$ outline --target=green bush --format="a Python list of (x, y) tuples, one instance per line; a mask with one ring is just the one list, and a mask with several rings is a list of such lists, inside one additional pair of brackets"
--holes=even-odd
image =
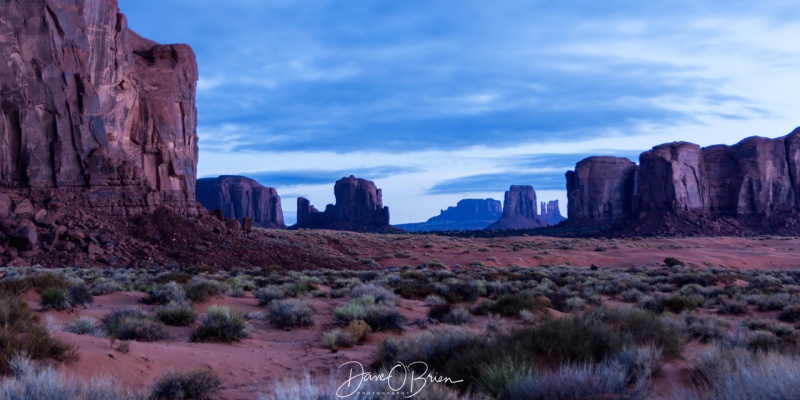
[(83, 316), (78, 318), (69, 324), (66, 331), (73, 333), (82, 335), (85, 334), (93, 334), (99, 331), (99, 325), (97, 320), (91, 317)]
[(67, 289), (58, 287), (50, 287), (41, 291), (41, 297), (40, 304), (43, 310), (64, 310), (72, 307), (72, 304), (70, 303)]
[(308, 303), (302, 300), (294, 299), (288, 299), (284, 300), (277, 300), (270, 303), (269, 308), (269, 318), (271, 323), (280, 328), (308, 327), (314, 324), (313, 316), (314, 310)]
[(217, 281), (202, 279), (198, 279), (189, 283), (185, 288), (186, 296), (189, 300), (195, 303), (206, 301), (213, 297), (221, 295), (224, 291), (223, 286)]
[(669, 258), (664, 259), (664, 264), (669, 267), (684, 266), (684, 263), (676, 258), (671, 257), (667, 257)]
[(153, 341), (166, 339), (168, 334), (165, 326), (140, 310), (126, 309), (115, 311), (103, 318), (102, 323), (107, 335), (112, 338), (122, 340)]
[(781, 321), (791, 323), (796, 323), (800, 322), (800, 305), (794, 304), (785, 306), (777, 318)]
[(32, 360), (40, 360), (51, 359), (59, 362), (76, 359), (78, 355), (76, 348), (52, 337), (47, 329), (41, 322), (38, 316), (29, 309), (26, 302), (19, 297), (8, 293), (0, 292), (0, 374), (7, 374), (10, 370), (9, 363), (14, 354), (27, 354)]
[(215, 398), (215, 394), (219, 389), (221, 385), (221, 379), (211, 370), (201, 369), (203, 370), (185, 371), (178, 372), (174, 371), (168, 372), (154, 383), (151, 395), (151, 399), (156, 400), (211, 400)]
[(245, 314), (238, 311), (231, 311), (228, 307), (220, 306), (212, 306), (207, 309), (206, 314), (202, 321), (202, 325), (191, 335), (190, 340), (194, 342), (211, 341), (230, 342), (242, 340), (248, 336), (247, 331), (249, 326)]
[(255, 290), (253, 293), (255, 298), (259, 300), (259, 305), (268, 306), (272, 301), (284, 299), (286, 296), (285, 291), (279, 286), (271, 285)]
[(543, 296), (538, 296), (529, 291), (524, 291), (512, 294), (505, 294), (500, 296), (495, 300), (485, 300), (476, 307), (475, 311), (478, 315), (493, 314), (497, 314), (508, 317), (517, 316), (521, 310), (538, 311), (551, 306), (551, 301), (547, 298)]
[(171, 326), (190, 326), (196, 319), (196, 314), (189, 305), (173, 302), (156, 309), (156, 317), (165, 324)]

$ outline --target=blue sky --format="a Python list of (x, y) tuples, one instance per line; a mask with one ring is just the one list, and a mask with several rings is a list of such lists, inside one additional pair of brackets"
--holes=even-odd
[(395, 223), (423, 221), (463, 198), (497, 198), (509, 184), (533, 184), (542, 200), (560, 199), (566, 212), (564, 172), (587, 155), (620, 155), (635, 159), (638, 153), (660, 143), (683, 139), (701, 144), (732, 143), (751, 135), (777, 137), (799, 125), (796, 86), (800, 79), (800, 49), (794, 44), (800, 35), (800, 6), (788, 1), (677, 1), (663, 2), (578, 0), (574, 1), (364, 0), (360, 1), (238, 0), (119, 0), (133, 30), (163, 43), (189, 43), (197, 53), (201, 76), (198, 91), (200, 150), (199, 177), (243, 173), (279, 190), (288, 220), (293, 220), (297, 195), (307, 196), (320, 209), (333, 200), (333, 181), (350, 174), (377, 181)]

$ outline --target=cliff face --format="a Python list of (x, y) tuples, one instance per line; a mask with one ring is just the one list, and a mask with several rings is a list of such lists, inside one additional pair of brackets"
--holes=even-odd
[(694, 144), (683, 142), (663, 144), (641, 154), (639, 167), (627, 160), (608, 157), (592, 157), (577, 163), (575, 171), (568, 172), (569, 210), (571, 223), (588, 224), (608, 224), (625, 219), (644, 218), (649, 214), (689, 214), (728, 217), (768, 218), (774, 213), (792, 213), (800, 207), (800, 162), (800, 128), (785, 136), (774, 139), (751, 136), (732, 146), (718, 145), (703, 148)]
[(588, 158), (577, 163), (575, 170), (567, 172), (566, 177), (567, 181), (568, 209), (569, 219), (573, 221), (604, 224), (617, 220), (632, 212), (637, 168), (633, 162), (625, 158), (601, 156)]
[(502, 218), (487, 228), (489, 230), (515, 230), (530, 229), (548, 226), (548, 224), (537, 212), (537, 200), (535, 191), (531, 185), (512, 185), (509, 191), (505, 192)]
[(0, 63), (0, 187), (25, 191), (37, 190), (45, 196), (71, 200), (100, 214), (127, 215), (151, 211), (159, 205), (167, 205), (185, 215), (196, 215), (195, 188), (197, 153), (195, 91), (198, 74), (194, 53), (187, 45), (161, 45), (142, 38), (130, 30), (115, 0), (28, 0), (0, 2), (0, 45), (6, 62)]
[(464, 199), (459, 201), (455, 207), (449, 207), (445, 210), (441, 210), (440, 215), (428, 219), (427, 222), (395, 225), (398, 228), (413, 232), (422, 231), (475, 230), (479, 230), (484, 229), (499, 219), (502, 215), (502, 203), (494, 199)]
[(374, 231), (379, 232), (396, 230), (389, 223), (390, 219), (389, 208), (382, 205), (382, 191), (371, 181), (357, 178), (351, 175), (336, 182), (334, 192), (336, 201), (334, 205), (329, 204), (324, 212), (320, 212), (312, 206), (309, 200), (304, 198), (298, 198), (297, 223), (294, 227), (301, 228), (346, 230), (361, 231)]
[(196, 191), (198, 201), (209, 210), (221, 210), (224, 217), (244, 222), (245, 218), (251, 218), (253, 226), (268, 228), (285, 228), (280, 196), (274, 188), (263, 186), (254, 180), (243, 176), (221, 176), (217, 178), (198, 179)]

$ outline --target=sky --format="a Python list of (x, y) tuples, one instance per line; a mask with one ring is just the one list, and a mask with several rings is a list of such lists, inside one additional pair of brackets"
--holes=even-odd
[(297, 196), (308, 197), (319, 210), (332, 201), (334, 181), (351, 174), (377, 182), (394, 223), (422, 222), (463, 198), (501, 198), (510, 184), (532, 184), (541, 200), (560, 199), (562, 213), (566, 213), (565, 172), (589, 155), (617, 155), (637, 161), (639, 153), (661, 143), (685, 140), (703, 145), (732, 144), (748, 136), (782, 137), (800, 124), (797, 85), (800, 80), (800, 3), (778, 0), (769, 2), (680, 0), (666, 2), (618, 1), (337, 0), (118, 0), (132, 30), (161, 43), (189, 43), (196, 52), (200, 70), (197, 96), (200, 155), (197, 177), (242, 173), (279, 190), (288, 223), (295, 220)]

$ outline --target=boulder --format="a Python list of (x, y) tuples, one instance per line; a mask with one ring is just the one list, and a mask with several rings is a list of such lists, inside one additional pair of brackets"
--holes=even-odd
[(198, 179), (196, 188), (197, 200), (205, 207), (210, 210), (220, 209), (224, 217), (238, 220), (244, 224), (245, 218), (251, 218), (252, 226), (267, 228), (285, 228), (280, 196), (274, 188), (265, 187), (254, 180), (243, 176), (221, 176), (217, 178), (210, 178)]
[(36, 226), (30, 219), (23, 219), (18, 224), (10, 241), (10, 245), (21, 251), (26, 251), (32, 249), (38, 242), (38, 234)]
[(4, 193), (0, 193), (0, 218), (8, 216), (13, 210), (12, 206), (12, 202), (8, 195)]

